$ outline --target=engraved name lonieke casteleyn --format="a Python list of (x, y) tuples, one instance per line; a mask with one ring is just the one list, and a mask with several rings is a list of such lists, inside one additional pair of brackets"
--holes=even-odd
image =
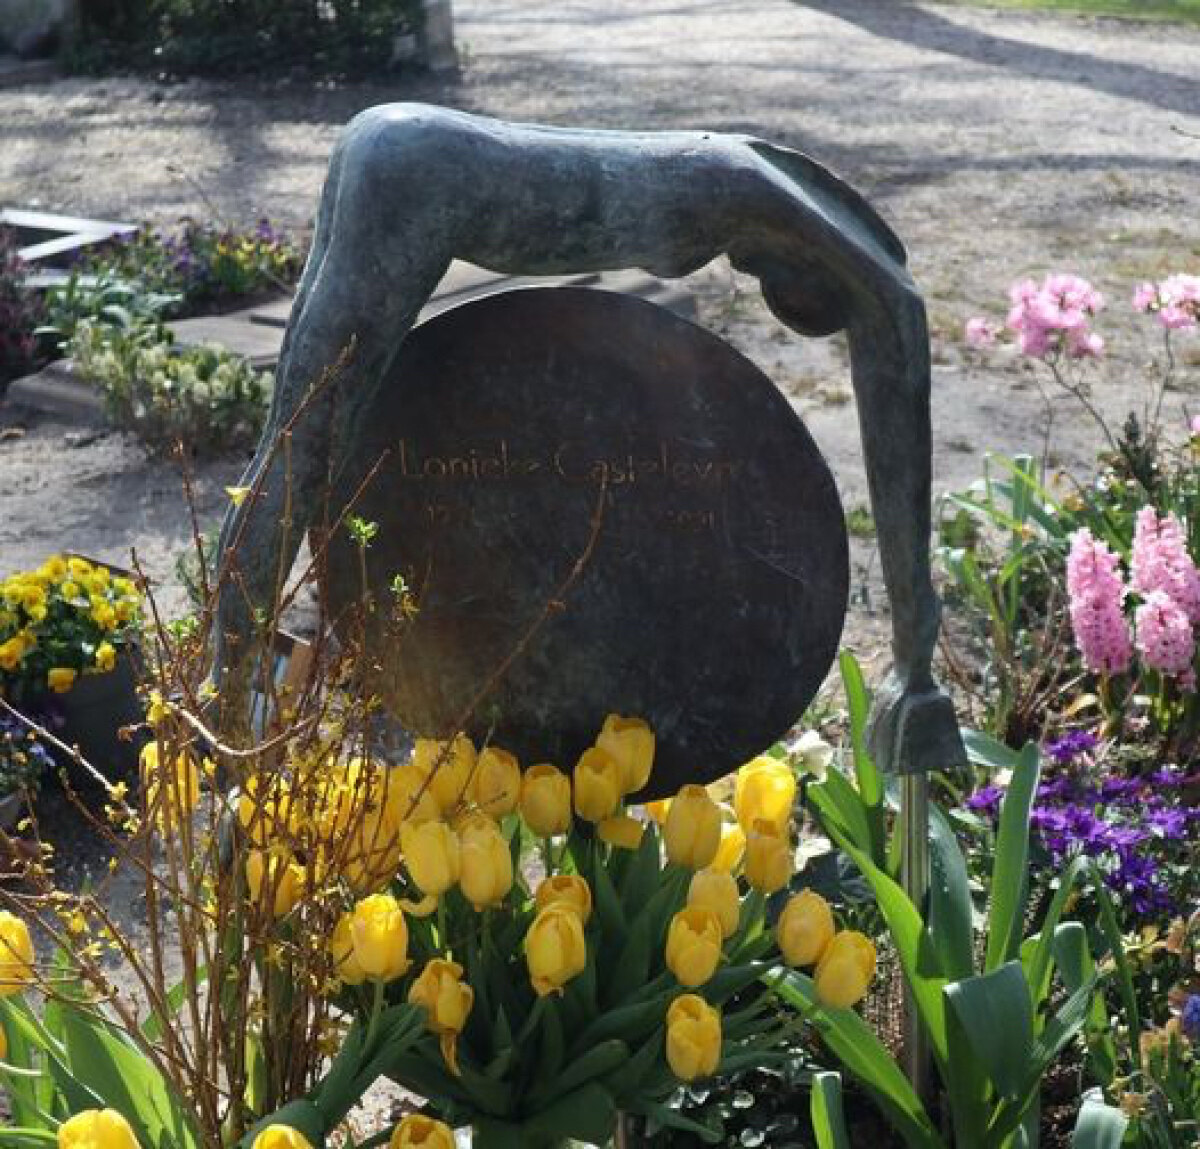
[[(740, 461), (707, 456), (684, 444), (662, 440), (653, 449), (602, 451), (581, 440), (563, 440), (541, 451), (515, 446), (502, 437), (490, 443), (429, 451), (409, 439), (400, 439), (395, 448), (401, 479), (419, 482), (421, 497), (428, 498), (425, 511), (432, 522), (445, 525), (468, 525), (475, 521), (469, 501), (444, 501), (451, 489), (500, 482), (553, 482), (575, 487), (607, 488), (610, 496), (621, 489), (651, 496), (649, 503), (636, 499), (642, 510), (649, 509), (654, 524), (689, 532), (715, 530), (720, 513), (720, 500), (710, 505), (704, 496), (718, 495), (738, 480), (744, 466)], [(684, 506), (673, 506), (661, 499), (675, 493), (691, 495)]]

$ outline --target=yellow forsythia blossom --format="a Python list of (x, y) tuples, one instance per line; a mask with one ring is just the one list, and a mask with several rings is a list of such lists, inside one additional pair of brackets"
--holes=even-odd
[(34, 979), (34, 949), (29, 929), (24, 920), (7, 911), (0, 911), (0, 997), (9, 996), (20, 992)]
[(591, 891), (585, 879), (578, 875), (562, 874), (554, 874), (543, 879), (536, 892), (535, 899), (538, 910), (543, 910), (552, 905), (560, 905), (569, 908), (579, 916), (582, 925), (586, 925), (591, 915), (593, 902)]
[(587, 955), (582, 923), (579, 916), (574, 910), (560, 904), (553, 904), (539, 912), (529, 929), (525, 941), (526, 959), (533, 987), (538, 996), (561, 992), (563, 985), (582, 972), (586, 965)]
[(450, 826), (441, 821), (430, 821), (418, 824), (406, 823), (401, 829), (401, 841), (405, 863), (414, 882), (425, 894), (440, 896), (459, 880), (461, 862), (459, 840)]
[(137, 1138), (131, 1126), (123, 1115), (112, 1109), (89, 1109), (76, 1114), (59, 1126), (57, 1137), (59, 1149), (139, 1149)]
[(687, 902), (688, 906), (700, 906), (712, 910), (720, 921), (723, 937), (727, 940), (737, 931), (740, 915), (741, 905), (737, 882), (728, 872), (712, 869), (706, 869), (695, 873), (690, 883)]
[(544, 838), (566, 833), (571, 825), (571, 785), (569, 777), (550, 764), (542, 763), (530, 767), (523, 776), (520, 799), (521, 816), (534, 834)]
[(617, 810), (624, 792), (622, 768), (618, 760), (601, 747), (591, 747), (582, 754), (576, 766), (573, 780), (574, 808), (577, 815), (590, 822), (597, 823), (613, 815)]
[(676, 913), (670, 923), (666, 944), (666, 964), (679, 983), (689, 988), (696, 988), (711, 979), (720, 961), (723, 936), (721, 922), (713, 910), (704, 906), (688, 906)]
[(655, 752), (655, 735), (647, 723), (639, 718), (627, 718), (611, 713), (606, 718), (602, 729), (596, 740), (596, 746), (608, 752), (620, 765), (622, 773), (622, 791), (626, 794), (641, 790), (648, 782), (652, 769)]
[(601, 840), (613, 846), (628, 850), (635, 850), (640, 846), (645, 826), (636, 819), (628, 815), (615, 815), (597, 824), (597, 833)]
[(835, 935), (826, 948), (816, 969), (814, 979), (817, 997), (824, 1005), (836, 1008), (850, 1008), (865, 996), (874, 977), (876, 966), (876, 951), (872, 942), (858, 931), (842, 931)]
[(47, 672), (47, 684), (54, 693), (66, 693), (71, 689), (77, 676), (77, 672), (74, 668), (54, 667)]
[(511, 890), (514, 876), (510, 847), (494, 821), (485, 815), (479, 814), (469, 819), (460, 830), (460, 889), (476, 910), (498, 905)]
[(493, 818), (500, 818), (515, 811), (520, 799), (522, 781), (520, 767), (514, 755), (498, 747), (487, 747), (479, 754), (470, 788), (471, 798), (481, 811)]
[(358, 902), (351, 914), (350, 927), (354, 958), (368, 979), (375, 981), (389, 981), (401, 976), (409, 969), (408, 946), (408, 930), (403, 911), (395, 898), (387, 894), (375, 894)]
[(763, 893), (772, 893), (783, 888), (791, 877), (793, 856), (790, 842), (785, 833), (781, 833), (773, 822), (760, 819), (755, 822), (747, 837), (743, 867), (744, 876), (751, 886)]
[(832, 912), (824, 897), (811, 890), (804, 890), (789, 899), (776, 924), (775, 933), (778, 946), (787, 964), (793, 966), (809, 966), (818, 963), (835, 935), (835, 927)]
[(750, 832), (758, 820), (770, 822), (781, 836), (785, 834), (791, 817), (797, 789), (795, 776), (786, 762), (764, 756), (753, 760), (738, 771), (735, 784), (734, 807), (738, 820), (745, 832)]
[(388, 1149), (455, 1149), (455, 1140), (453, 1131), (445, 1124), (432, 1118), (417, 1114), (412, 1114), (405, 1117), (395, 1129), (389, 1142)]
[(280, 1124), (271, 1124), (264, 1129), (256, 1136), (251, 1149), (312, 1149), (311, 1144), (303, 1134), (291, 1126)]
[(680, 1081), (689, 1082), (715, 1073), (720, 1061), (722, 1035), (720, 1014), (696, 994), (684, 994), (674, 1000), (667, 1011), (666, 1028), (666, 1057), (671, 1070)]
[(720, 844), (722, 823), (720, 809), (702, 786), (690, 784), (683, 787), (673, 800), (663, 828), (663, 837), (668, 860), (673, 864), (696, 870), (708, 867), (715, 857)]

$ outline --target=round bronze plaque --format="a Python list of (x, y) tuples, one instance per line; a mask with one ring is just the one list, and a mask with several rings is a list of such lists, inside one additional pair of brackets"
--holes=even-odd
[[(538, 288), (493, 295), (447, 312), (411, 331), (359, 430), (354, 466), (337, 477), (331, 506), (344, 507), (375, 464), (384, 460), (353, 512), (379, 526), (366, 558), (371, 591), (384, 602), (395, 574), (402, 574), (420, 604), (415, 619), (397, 628), (370, 624), (365, 631), (379, 670), (375, 688), (406, 728), (421, 735), (446, 736), (514, 650), (520, 654), (476, 707), (466, 729), (515, 752), (524, 765), (548, 760), (570, 770), (611, 712), (648, 719), (659, 742), (648, 798), (725, 775), (784, 734), (812, 700), (836, 654), (848, 595), (848, 546), (840, 504), (829, 468), (798, 417), (764, 373), (716, 336), (636, 297), (580, 288)], [(334, 615), (353, 607), (362, 584), (357, 548), (342, 530), (331, 545), (326, 589)]]

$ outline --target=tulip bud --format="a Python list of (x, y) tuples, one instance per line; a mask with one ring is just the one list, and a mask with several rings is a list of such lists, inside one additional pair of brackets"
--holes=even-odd
[(441, 810), (432, 792), (431, 784), (428, 779), (412, 761), (389, 769), (384, 776), (383, 791), (383, 805), (389, 819), (399, 826), (407, 822), (417, 823), (440, 819)]
[(417, 739), (412, 761), (420, 775), (429, 780), (429, 790), (444, 815), (450, 812), (466, 798), (476, 763), (476, 752), (473, 744), (465, 734), (460, 734), (449, 743), (430, 739)]
[(21, 992), (34, 978), (34, 949), (29, 929), (25, 921), (8, 911), (0, 911), (0, 997), (6, 997)]
[(511, 753), (496, 747), (487, 747), (479, 755), (471, 785), (471, 797), (480, 810), (491, 817), (497, 819), (514, 812), (520, 799), (522, 780), (520, 768), (516, 758)]
[(431, 821), (418, 824), (406, 823), (401, 829), (401, 842), (405, 863), (414, 882), (424, 893), (439, 896), (458, 881), (460, 873), (460, 843), (453, 831), (444, 821)]
[(796, 778), (787, 762), (761, 755), (745, 765), (737, 773), (734, 795), (734, 807), (739, 823), (748, 834), (756, 821), (763, 820), (772, 824), (781, 835), (785, 833), (790, 820), (797, 789)]
[(792, 966), (809, 966), (818, 962), (836, 933), (831, 909), (825, 899), (812, 890), (804, 890), (789, 899), (777, 922), (775, 932), (777, 943), (786, 963)]
[(583, 971), (586, 965), (587, 955), (582, 923), (579, 916), (574, 910), (559, 904), (552, 904), (538, 913), (527, 934), (525, 942), (526, 959), (533, 987), (538, 996), (561, 992), (563, 985)]
[(539, 911), (556, 904), (573, 910), (579, 917), (582, 924), (586, 925), (592, 913), (592, 894), (586, 880), (578, 875), (558, 874), (546, 877), (540, 884), (535, 895), (536, 905)]
[(271, 897), (271, 913), (275, 918), (283, 917), (293, 909), (302, 896), (305, 880), (305, 871), (284, 848), (269, 850), (252, 850), (246, 855), (245, 870), (248, 893), (253, 904), (261, 904), (265, 897)]
[(694, 989), (711, 979), (720, 961), (723, 936), (721, 923), (714, 910), (701, 906), (689, 906), (675, 914), (669, 927), (666, 945), (666, 964), (680, 984)]
[(720, 1061), (722, 1038), (720, 1013), (696, 994), (684, 994), (674, 1000), (667, 1011), (666, 1026), (666, 1056), (669, 1067), (680, 1081), (688, 1082), (715, 1074)]
[(336, 976), (347, 985), (360, 985), (367, 980), (367, 976), (355, 957), (351, 926), (353, 914), (346, 912), (340, 918), (334, 931), (330, 944)]
[(712, 910), (720, 921), (723, 938), (728, 939), (736, 932), (739, 922), (741, 906), (737, 882), (729, 873), (708, 868), (694, 874), (690, 883), (687, 902), (688, 906), (698, 906)]
[(84, 1110), (65, 1121), (57, 1130), (58, 1149), (139, 1149), (137, 1138), (127, 1119), (118, 1111), (106, 1108)]
[(596, 740), (596, 746), (612, 755), (620, 764), (622, 776), (622, 790), (624, 794), (632, 793), (643, 788), (648, 781), (651, 773), (655, 751), (655, 734), (646, 722), (639, 718), (627, 718), (611, 713), (606, 718), (601, 732)]
[(836, 934), (826, 947), (814, 974), (816, 994), (821, 1003), (832, 1008), (850, 1008), (865, 996), (874, 976), (876, 965), (876, 952), (873, 943), (858, 931), (843, 931)]
[(661, 827), (664, 825), (671, 805), (671, 798), (664, 798), (645, 803), (644, 808), (649, 818)]
[(460, 830), (460, 889), (477, 911), (499, 904), (509, 892), (513, 884), (513, 868), (510, 847), (493, 820), (481, 814), (469, 819)]
[(731, 873), (741, 861), (745, 850), (746, 839), (742, 828), (736, 823), (723, 823), (721, 841), (714, 859), (710, 864), (710, 868)]
[(600, 839), (610, 845), (627, 850), (636, 850), (640, 845), (644, 829), (643, 823), (628, 815), (614, 815), (597, 824), (597, 832)]
[(690, 784), (684, 786), (673, 800), (663, 830), (663, 834), (668, 860), (673, 864), (696, 870), (708, 867), (716, 855), (721, 839), (721, 810), (712, 800), (702, 786)]
[(408, 931), (403, 912), (395, 898), (387, 894), (375, 894), (358, 902), (352, 913), (350, 927), (354, 957), (367, 978), (374, 981), (391, 981), (405, 973), (410, 963), (408, 957)]
[(571, 785), (568, 776), (549, 764), (543, 763), (532, 766), (523, 776), (521, 788), (520, 807), (521, 815), (532, 832), (539, 837), (546, 838), (568, 832), (571, 820)]
[(792, 874), (792, 850), (788, 840), (772, 822), (760, 819), (755, 822), (747, 838), (743, 868), (744, 877), (752, 887), (764, 893), (772, 893), (786, 886)]
[(460, 1033), (464, 1027), (473, 1005), (474, 989), (462, 981), (463, 967), (457, 963), (441, 959), (430, 959), (408, 992), (408, 1002), (419, 1006), (425, 1011), (427, 1028), (435, 1034)]
[(251, 1149), (312, 1149), (311, 1143), (307, 1139), (300, 1131), (291, 1126), (283, 1124), (271, 1124), (264, 1129), (256, 1136)]
[(606, 751), (596, 746), (584, 751), (575, 768), (573, 784), (575, 813), (589, 822), (600, 822), (614, 814), (619, 806), (623, 792), (623, 773), (619, 762)]
[(417, 1114), (410, 1114), (402, 1119), (394, 1131), (388, 1145), (388, 1149), (455, 1149), (456, 1144), (454, 1134), (450, 1127), (432, 1118)]
[(401, 841), (401, 824), (394, 820), (394, 812), (387, 805), (375, 805), (365, 810), (345, 834), (341, 843), (336, 840), (330, 842), (329, 849), (340, 862), (342, 874), (356, 893), (363, 895), (379, 890), (394, 878), (403, 860)]

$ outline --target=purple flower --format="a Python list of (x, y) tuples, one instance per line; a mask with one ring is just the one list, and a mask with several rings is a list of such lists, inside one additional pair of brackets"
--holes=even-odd
[(1047, 744), (1045, 748), (1050, 757), (1059, 765), (1066, 765), (1083, 755), (1093, 752), (1098, 744), (1096, 736), (1089, 731), (1071, 731)]
[(1001, 788), (993, 784), (983, 787), (965, 801), (966, 807), (974, 812), (987, 814), (993, 816), (998, 813), (1003, 795)]
[(1190, 994), (1184, 1004), (1181, 1015), (1181, 1027), (1185, 1035), (1192, 1041), (1200, 1041), (1200, 994)]

